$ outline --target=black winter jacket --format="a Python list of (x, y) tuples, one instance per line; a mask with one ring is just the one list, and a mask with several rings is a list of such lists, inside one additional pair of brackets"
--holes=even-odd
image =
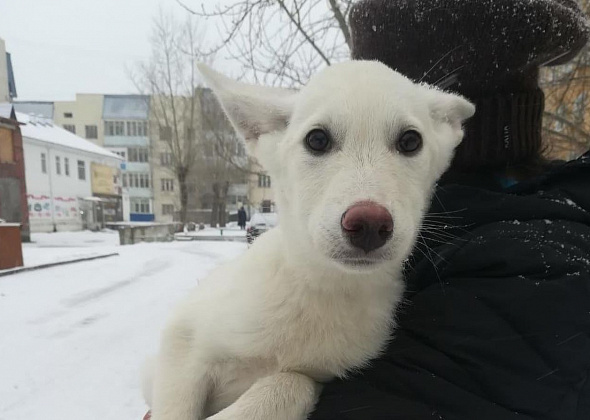
[(420, 246), (427, 257), (415, 255), (413, 267), (406, 274), (408, 286), (406, 303), (398, 309), (398, 326), (394, 338), (382, 356), (369, 368), (347, 380), (337, 380), (325, 386), (312, 420), (430, 419), (505, 420), (586, 420), (590, 419), (590, 153), (581, 158), (555, 168), (539, 179), (498, 191), (465, 185), (447, 185), (438, 189), (429, 219), (448, 225), (437, 233), (423, 232), (431, 252)]

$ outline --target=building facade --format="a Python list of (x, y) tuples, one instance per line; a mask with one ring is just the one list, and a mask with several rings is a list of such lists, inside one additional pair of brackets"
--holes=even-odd
[(103, 146), (120, 156), (124, 161), (122, 168), (123, 200), (124, 221), (135, 221), (150, 222), (155, 220), (154, 207), (154, 198), (152, 176), (149, 130), (150, 102), (149, 96), (139, 95), (104, 95), (102, 117), (104, 133)]
[(76, 99), (73, 101), (58, 101), (54, 102), (53, 117), (55, 124), (101, 147), (104, 145), (104, 127), (102, 123), (102, 118), (104, 95), (100, 94), (76, 94)]
[(4, 40), (0, 38), (0, 103), (12, 102), (17, 96), (16, 87), (11, 57), (10, 53), (6, 52), (6, 49)]
[(27, 199), (31, 231), (36, 232), (66, 231), (99, 228), (107, 222), (122, 220), (122, 194), (120, 168), (122, 159), (117, 155), (79, 137), (55, 124), (50, 120), (17, 112), (16, 116), (21, 125), (23, 139), (26, 181), (28, 186), (27, 191)]
[(21, 239), (26, 242), (30, 240), (30, 234), (25, 173), (23, 144), (20, 126), (16, 118), (15, 112), (11, 104), (5, 103), (0, 105), (0, 218), (7, 222), (21, 224)]

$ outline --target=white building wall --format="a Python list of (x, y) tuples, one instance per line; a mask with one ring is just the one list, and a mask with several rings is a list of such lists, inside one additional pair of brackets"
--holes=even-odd
[[(84, 217), (90, 217), (80, 212), (89, 210), (84, 206), (83, 199), (92, 196), (91, 181), (91, 163), (94, 162), (109, 166), (118, 167), (118, 160), (100, 156), (23, 137), (23, 141), (25, 160), (25, 174), (27, 185), (27, 197), (29, 208), (31, 232), (42, 232), (83, 230), (84, 226)], [(79, 179), (78, 161), (83, 161), (85, 179)], [(42, 170), (42, 153), (46, 156), (46, 174)], [(69, 175), (66, 174), (65, 161), (66, 157), (69, 162)], [(60, 170), (58, 174), (56, 157), (60, 158)]]

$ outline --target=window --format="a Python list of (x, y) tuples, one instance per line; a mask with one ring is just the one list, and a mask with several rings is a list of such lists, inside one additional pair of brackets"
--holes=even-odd
[(69, 158), (65, 157), (67, 158), (64, 158), (64, 171), (66, 176), (70, 176), (69, 163)]
[(70, 112), (66, 112), (65, 114), (64, 112), (64, 118), (72, 118), (73, 116), (74, 115)]
[(147, 148), (131, 148), (128, 150), (129, 154), (129, 162), (147, 162), (149, 161), (148, 150)]
[(168, 126), (163, 126), (165, 127), (160, 127), (160, 132), (159, 134), (160, 140), (166, 141), (170, 141), (172, 138), (172, 128)]
[(47, 168), (46, 155), (45, 153), (41, 153), (41, 169), (42, 173), (46, 174), (47, 172)]
[(75, 125), (68, 124), (64, 124), (63, 127), (65, 130), (69, 131), (74, 134), (76, 133), (76, 129)]
[(123, 121), (105, 121), (105, 135), (108, 136), (122, 136), (124, 135), (125, 127), (125, 122)]
[(56, 156), (55, 159), (56, 169), (56, 173), (57, 175), (61, 175), (61, 161), (59, 156)]
[(270, 176), (266, 175), (260, 174), (258, 176), (258, 187), (263, 188), (270, 188), (271, 186), (271, 181)]
[(160, 162), (161, 166), (167, 167), (172, 166), (172, 154), (168, 152), (164, 152), (166, 153), (160, 153)]
[(127, 178), (127, 174), (125, 173), (123, 174), (122, 175), (122, 186), (125, 188), (129, 187), (128, 186)]
[(86, 180), (86, 173), (85, 166), (85, 162), (81, 160), (79, 160), (77, 161), (78, 171), (78, 179), (81, 180)]
[(150, 184), (149, 175), (147, 174), (141, 174), (139, 175), (140, 179), (140, 188), (150, 188)]
[(0, 128), (0, 163), (14, 163), (14, 149), (13, 142), (12, 131), (4, 128)]
[(85, 126), (85, 130), (86, 138), (89, 139), (97, 139), (97, 126), (95, 125), (87, 125)]
[(174, 205), (168, 204), (163, 204), (162, 207), (162, 214), (165, 215), (173, 215), (174, 213)]
[(127, 124), (127, 136), (137, 136), (137, 123), (134, 121), (129, 121), (125, 124)]
[(144, 137), (148, 135), (147, 122), (143, 121), (145, 122), (137, 122), (137, 136), (142, 136)]
[(174, 180), (172, 179), (161, 179), (161, 190), (164, 191), (174, 191)]
[(124, 159), (126, 159), (126, 152), (124, 151), (114, 151), (112, 152), (116, 154)]
[(128, 173), (124, 174), (124, 178), (123, 185), (132, 188), (150, 188), (150, 178), (149, 174), (145, 173)]
[(150, 213), (150, 203), (149, 199), (136, 198), (132, 198), (134, 199), (131, 199), (131, 212), (136, 213), (140, 213), (145, 214)]

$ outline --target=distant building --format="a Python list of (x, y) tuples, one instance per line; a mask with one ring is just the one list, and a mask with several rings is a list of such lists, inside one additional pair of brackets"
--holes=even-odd
[(73, 101), (58, 101), (54, 102), (54, 112), (53, 119), (56, 124), (78, 136), (86, 139), (100, 146), (104, 146), (104, 125), (102, 119), (104, 100), (104, 95), (100, 94), (76, 94), (76, 99)]
[(12, 105), (7, 103), (0, 103), (0, 218), (8, 222), (21, 224), (21, 237), (23, 241), (30, 241), (30, 236), (28, 209), (27, 204), (23, 145), (21, 131)]
[(46, 101), (14, 101), (13, 103), (15, 111), (22, 113), (30, 115), (34, 115), (40, 117), (52, 120), (54, 115), (54, 103)]
[(272, 212), (276, 211), (275, 207), (274, 196), (272, 188), (272, 179), (259, 165), (254, 165), (251, 169), (252, 173), (249, 178), (248, 187), (248, 194), (252, 213), (261, 212)]
[(154, 211), (152, 173), (150, 162), (150, 140), (148, 130), (148, 124), (150, 113), (150, 101), (149, 96), (139, 95), (104, 95), (102, 118), (104, 125), (104, 147), (121, 156), (125, 161), (122, 171), (124, 198), (123, 208), (126, 221), (155, 221)]
[(148, 129), (149, 108), (149, 97), (140, 95), (77, 94), (75, 101), (60, 101), (52, 102), (50, 107), (38, 102), (19, 102), (16, 108), (32, 112), (38, 116), (51, 116), (56, 125), (76, 135), (121, 156), (122, 185), (123, 221), (154, 221), (154, 209), (150, 144)]
[(21, 124), (24, 150), (28, 208), (32, 232), (46, 232), (53, 231), (91, 229), (100, 227), (106, 222), (122, 220), (122, 193), (120, 167), (122, 158), (113, 153), (79, 137), (55, 124), (50, 120), (16, 112), (17, 119)]
[(0, 38), (0, 103), (7, 102), (12, 102), (13, 99), (17, 97), (17, 93), (11, 57), (11, 55), (6, 52), (5, 44), (4, 40)]

